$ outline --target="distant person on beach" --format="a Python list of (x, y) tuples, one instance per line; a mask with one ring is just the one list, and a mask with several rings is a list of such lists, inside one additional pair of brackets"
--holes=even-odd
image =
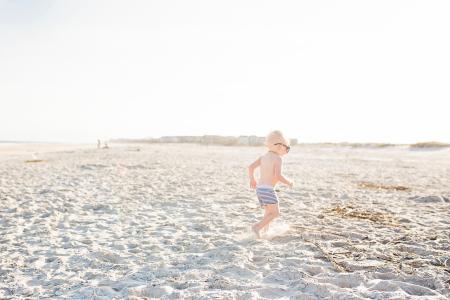
[[(260, 204), (265, 210), (265, 214), (262, 220), (252, 226), (252, 229), (259, 239), (261, 236), (260, 231), (266, 232), (271, 221), (279, 216), (279, 202), (278, 197), (274, 189), (275, 185), (280, 182), (292, 188), (293, 186), (293, 182), (282, 175), (282, 156), (288, 153), (290, 149), (290, 141), (283, 136), (282, 132), (277, 130), (270, 133), (266, 138), (265, 144), (268, 149), (267, 153), (261, 156), (248, 167), (248, 172), (250, 180), (250, 186), (252, 189), (256, 189), (256, 194)], [(260, 169), (260, 177), (257, 183), (255, 179), (254, 174), (255, 169), (259, 167)]]

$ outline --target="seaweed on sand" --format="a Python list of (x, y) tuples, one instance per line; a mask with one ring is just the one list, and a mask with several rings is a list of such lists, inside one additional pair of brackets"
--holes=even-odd
[(45, 162), (45, 160), (37, 159), (33, 159), (31, 160), (26, 160), (25, 163), (34, 163)]
[(358, 187), (363, 189), (367, 189), (386, 190), (405, 191), (411, 191), (411, 188), (404, 186), (397, 185), (393, 185), (379, 184), (366, 181), (360, 181), (362, 182), (358, 182)]
[(337, 206), (326, 211), (327, 213), (337, 215), (345, 218), (352, 219), (350, 218), (357, 219), (368, 220), (375, 223), (393, 226), (399, 226), (395, 219), (388, 214), (379, 212), (369, 211), (364, 210), (360, 209), (359, 210), (352, 206), (348, 205), (349, 206)]

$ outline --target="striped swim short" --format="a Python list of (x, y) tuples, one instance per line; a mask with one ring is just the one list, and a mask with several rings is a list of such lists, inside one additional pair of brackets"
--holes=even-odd
[(261, 206), (262, 207), (268, 204), (278, 204), (279, 200), (277, 195), (273, 187), (269, 185), (258, 185), (256, 189), (256, 194), (258, 199)]

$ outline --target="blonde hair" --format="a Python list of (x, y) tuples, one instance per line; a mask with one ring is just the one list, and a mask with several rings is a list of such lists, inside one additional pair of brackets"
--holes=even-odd
[(271, 132), (267, 135), (265, 142), (265, 145), (270, 148), (271, 147), (275, 144), (280, 143), (290, 146), (290, 140), (285, 138), (281, 131), (280, 130), (276, 130)]

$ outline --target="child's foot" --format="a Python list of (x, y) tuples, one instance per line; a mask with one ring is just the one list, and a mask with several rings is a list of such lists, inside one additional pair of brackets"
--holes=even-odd
[(258, 238), (262, 237), (260, 235), (259, 229), (258, 231), (257, 226), (257, 225), (253, 225), (252, 228), (253, 231), (257, 237)]

